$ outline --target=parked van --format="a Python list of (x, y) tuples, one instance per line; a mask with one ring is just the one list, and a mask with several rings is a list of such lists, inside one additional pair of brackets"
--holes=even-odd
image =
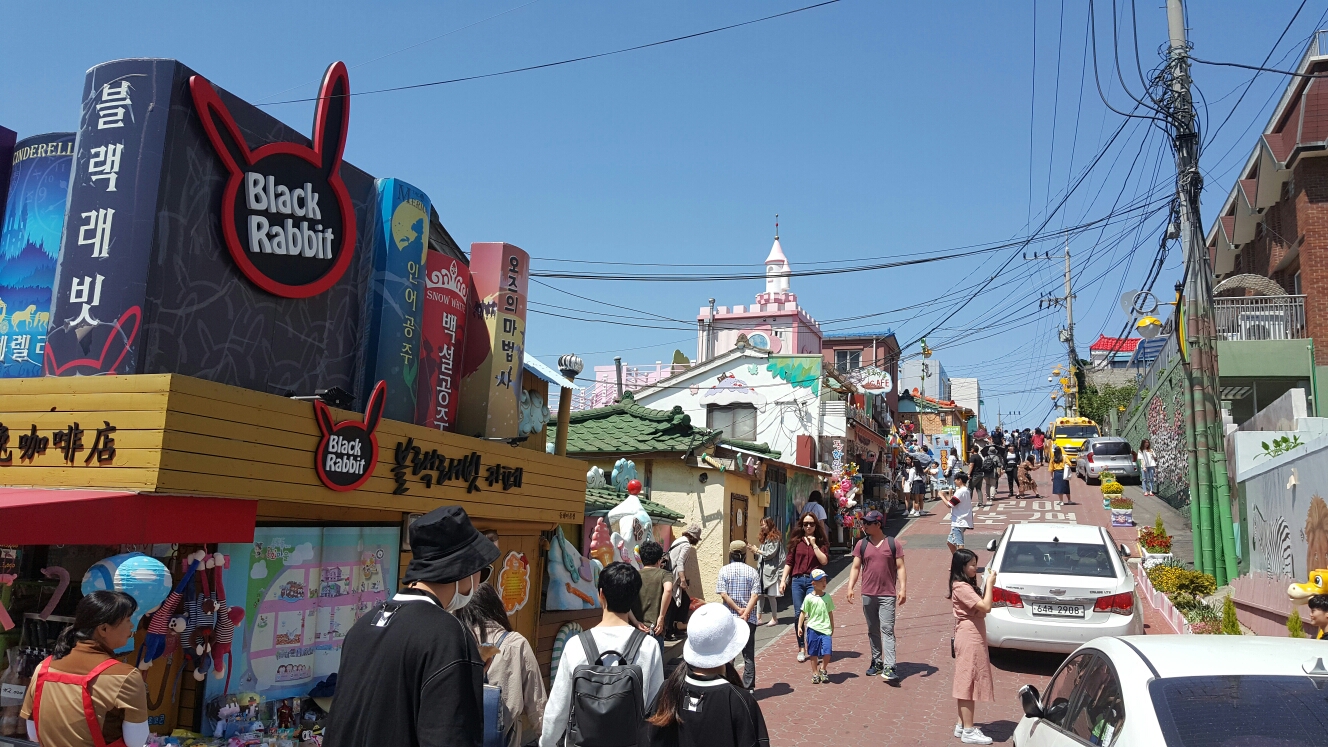
[(1085, 440), (1101, 435), (1098, 425), (1092, 419), (1076, 417), (1070, 418), (1056, 418), (1049, 427), (1048, 438), (1050, 443), (1061, 448), (1066, 456), (1068, 462), (1072, 466), (1077, 465), (1077, 457)]

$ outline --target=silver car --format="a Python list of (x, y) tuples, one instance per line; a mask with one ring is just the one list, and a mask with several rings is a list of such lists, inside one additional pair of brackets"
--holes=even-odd
[(1098, 437), (1085, 440), (1082, 446), (1075, 467), (1076, 472), (1089, 484), (1096, 484), (1102, 472), (1109, 471), (1118, 478), (1140, 478), (1139, 468), (1134, 450), (1126, 439), (1118, 437)]

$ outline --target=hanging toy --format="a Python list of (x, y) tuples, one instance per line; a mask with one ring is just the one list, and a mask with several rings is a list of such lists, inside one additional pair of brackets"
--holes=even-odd
[(184, 576), (149, 620), (148, 633), (140, 650), (138, 668), (144, 671), (148, 670), (156, 659), (173, 651), (170, 638), (174, 637), (174, 643), (178, 645), (178, 634), (183, 631), (183, 618), (179, 629), (174, 629), (185, 591), (191, 583), (196, 572), (206, 553), (201, 550), (187, 557), (189, 564)]
[(201, 587), (201, 596), (195, 597), (189, 606), (190, 623), (193, 629), (192, 634), (185, 642), (192, 650), (196, 665), (193, 675), (196, 680), (202, 682), (206, 677), (206, 671), (211, 665), (210, 653), (213, 640), (217, 602), (209, 587), (209, 577), (207, 570), (215, 566), (215, 559), (211, 556), (207, 556), (203, 563), (204, 571), (199, 576)]
[[(215, 633), (211, 652), (213, 662), (214, 676), (219, 679), (225, 674), (226, 682), (223, 692), (229, 690), (229, 678), (234, 627), (242, 622), (244, 614), (244, 608), (228, 608), (223, 582), (223, 570), (229, 566), (229, 558), (219, 553), (215, 557), (215, 586), (218, 604)], [(223, 657), (226, 662), (223, 666)]]

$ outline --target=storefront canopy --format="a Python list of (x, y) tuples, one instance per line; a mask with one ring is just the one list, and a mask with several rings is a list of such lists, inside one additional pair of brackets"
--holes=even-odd
[(253, 542), (257, 503), (251, 500), (174, 496), (80, 489), (20, 488), (0, 488), (0, 544), (52, 544), (111, 545), (115, 544)]

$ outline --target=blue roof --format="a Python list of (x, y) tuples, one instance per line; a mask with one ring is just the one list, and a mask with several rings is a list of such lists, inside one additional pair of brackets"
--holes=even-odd
[(1134, 363), (1148, 363), (1157, 359), (1161, 351), (1167, 343), (1168, 339), (1167, 337), (1160, 336), (1155, 338), (1141, 340), (1130, 359)]
[(851, 332), (843, 332), (825, 333), (822, 335), (823, 339), (845, 339), (868, 338), (879, 338), (894, 337), (894, 331), (887, 329), (879, 331)]

